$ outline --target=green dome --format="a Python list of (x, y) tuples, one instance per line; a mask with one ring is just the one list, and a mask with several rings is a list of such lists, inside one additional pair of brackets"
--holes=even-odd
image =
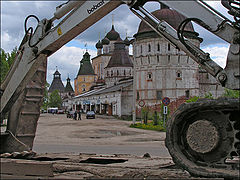
[(108, 38), (106, 36), (102, 41), (102, 45), (108, 45), (110, 42)]
[(115, 41), (120, 37), (119, 33), (115, 31), (113, 24), (112, 27), (111, 31), (108, 32), (106, 36), (110, 41)]
[(130, 42), (127, 37), (126, 37), (124, 41), (125, 45), (129, 46), (130, 44)]
[(98, 49), (104, 48), (103, 47), (103, 46), (100, 40), (96, 43), (95, 47)]

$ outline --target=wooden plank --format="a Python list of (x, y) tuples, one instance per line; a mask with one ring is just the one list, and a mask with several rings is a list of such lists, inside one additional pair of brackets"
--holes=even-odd
[(28, 160), (15, 160), (2, 158), (0, 159), (1, 163), (1, 174), (22, 175), (20, 176), (25, 175), (31, 176), (29, 175), (38, 176), (53, 176), (53, 164), (49, 162), (40, 162)]

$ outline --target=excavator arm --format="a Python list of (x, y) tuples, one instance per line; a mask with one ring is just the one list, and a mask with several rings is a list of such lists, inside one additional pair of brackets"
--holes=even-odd
[[(31, 78), (39, 65), (38, 57), (41, 55), (49, 56), (54, 53), (59, 49), (65, 44), (70, 41), (82, 32), (88, 28), (100, 19), (110, 12), (115, 9), (123, 3), (123, 1), (117, 1), (113, 0), (109, 1), (101, 0), (96, 1), (70, 1), (65, 5), (58, 9), (54, 15), (54, 17), (49, 20), (46, 19), (40, 20), (34, 34), (32, 28), (26, 29), (25, 26), (26, 34), (25, 38), (26, 42), (22, 42), (22, 46), (19, 48), (19, 52), (17, 58), (17, 62), (14, 63), (14, 65), (8, 74), (5, 80), (1, 86), (1, 91), (3, 91), (1, 98), (1, 102), (0, 111), (3, 114), (9, 111), (9, 109), (14, 102), (15, 102), (18, 95), (25, 87), (27, 83)], [(67, 13), (67, 15), (56, 27), (52, 28), (52, 24), (53, 20), (63, 17)]]

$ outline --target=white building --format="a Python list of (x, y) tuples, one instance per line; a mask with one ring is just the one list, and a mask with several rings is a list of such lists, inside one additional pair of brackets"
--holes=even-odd
[[(172, 102), (178, 101), (180, 98), (182, 104), (183, 100), (195, 96), (203, 96), (210, 91), (216, 97), (222, 94), (223, 90), (213, 77), (207, 81), (212, 83), (204, 84), (206, 75), (202, 74), (202, 70), (199, 74), (199, 65), (190, 57), (184, 52), (173, 46), (167, 41), (150, 28), (147, 24), (142, 21), (139, 26), (138, 32), (134, 35), (135, 39), (133, 43), (134, 67), (135, 76), (134, 74), (135, 102), (136, 108), (140, 109), (138, 102), (143, 100), (146, 105), (154, 108), (159, 105), (164, 97), (169, 97)], [(162, 8), (151, 13), (159, 19), (164, 20), (175, 29), (177, 29), (181, 22), (186, 18), (175, 10), (170, 9), (164, 5)], [(190, 22), (185, 29), (184, 36), (190, 40), (195, 46), (199, 47), (202, 40), (194, 30), (193, 26)], [(177, 107), (174, 105), (173, 110)], [(217, 90), (219, 92), (213, 92)], [(212, 75), (206, 73), (210, 76)]]

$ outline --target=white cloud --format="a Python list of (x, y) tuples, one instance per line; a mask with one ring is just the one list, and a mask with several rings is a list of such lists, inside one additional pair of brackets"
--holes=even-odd
[[(50, 83), (51, 83), (53, 78), (53, 73), (56, 71), (56, 65), (58, 69), (61, 74), (61, 78), (64, 83), (68, 76), (69, 76), (72, 82), (74, 82), (73, 81), (77, 74), (80, 66), (80, 62), (83, 56), (83, 52), (84, 54), (86, 51), (86, 50), (81, 48), (75, 47), (70, 47), (64, 46), (60, 49), (54, 54), (48, 58), (48, 70), (47, 74), (48, 74), (47, 78), (47, 82)], [(88, 50), (88, 51), (91, 56), (91, 58), (95, 57), (97, 55), (96, 51), (90, 50)]]
[(8, 32), (4, 31), (2, 31), (1, 34), (1, 48), (5, 50), (7, 52), (8, 52), (12, 51), (15, 47), (19, 45), (21, 41), (21, 37), (17, 36), (19, 37), (12, 37)]
[(210, 57), (218, 64), (223, 68), (226, 66), (226, 63), (228, 51), (229, 47), (227, 46), (217, 45), (219, 46), (211, 46), (204, 48), (203, 47), (203, 51), (210, 53)]
[[(48, 18), (48, 19), (52, 17), (55, 11), (55, 7), (66, 1), (5, 1), (1, 1), (1, 46), (5, 51), (9, 52), (15, 47), (19, 45), (24, 35), (24, 20), (28, 15), (33, 14), (37, 15), (39, 19)], [(90, 46), (95, 46), (95, 44), (98, 40), (100, 31), (102, 40), (104, 34), (104, 30), (110, 31), (112, 22), (112, 14), (114, 14), (114, 20), (115, 28), (120, 34), (123, 39), (125, 38), (126, 31), (128, 32), (128, 36), (132, 36), (137, 32), (140, 19), (133, 14), (126, 5), (122, 5), (93, 25), (76, 38), (82, 43), (86, 43)], [(85, 50), (77, 47), (71, 47), (63, 46), (60, 50), (50, 57), (48, 63), (48, 81), (50, 84), (57, 65), (62, 76), (62, 80), (65, 81), (69, 73), (70, 78), (73, 82), (79, 68), (79, 63)], [(203, 48), (211, 54), (213, 59), (224, 68), (227, 54), (227, 46), (223, 47), (218, 46), (220, 39), (215, 37), (211, 34), (200, 31), (200, 36), (204, 38)], [(224, 14), (229, 17), (225, 8), (221, 5), (220, 1), (206, 1), (210, 4)], [(156, 2), (146, 4), (146, 8), (151, 11), (158, 9), (159, 7)], [(92, 59), (96, 55), (96, 51), (89, 50)], [(213, 47), (213, 45), (209, 47), (209, 44), (215, 44)], [(130, 52), (132, 52), (132, 48), (130, 48)], [(32, 23), (35, 23), (34, 19)]]

